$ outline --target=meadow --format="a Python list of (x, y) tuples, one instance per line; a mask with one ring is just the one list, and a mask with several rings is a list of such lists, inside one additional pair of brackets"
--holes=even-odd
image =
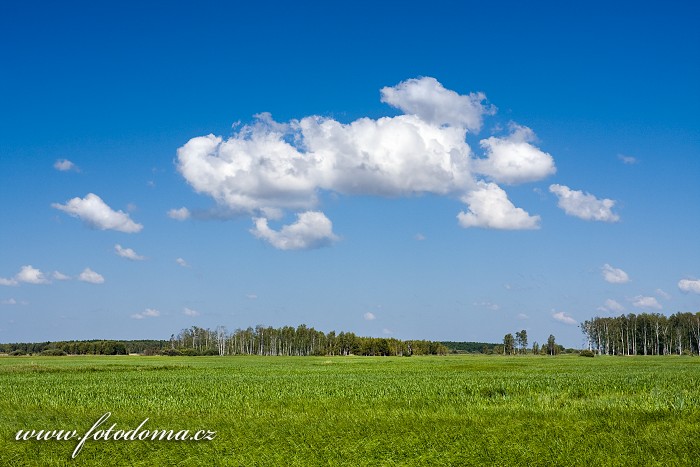
[[(0, 466), (117, 465), (221, 465), (242, 466), (391, 465), (696, 465), (700, 450), (700, 360), (696, 357), (518, 357), (460, 355), (439, 357), (93, 357), (0, 357)], [(211, 441), (107, 440), (88, 439), (75, 459), (70, 458), (79, 440), (16, 441), (18, 430), (75, 430), (82, 435), (107, 411), (112, 415), (101, 429), (132, 430), (148, 418), (142, 429), (202, 430), (217, 431)]]

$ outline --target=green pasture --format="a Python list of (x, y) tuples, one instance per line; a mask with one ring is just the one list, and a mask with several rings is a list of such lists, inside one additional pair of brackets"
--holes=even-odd
[[(432, 465), (606, 465), (696, 465), (700, 456), (700, 360), (696, 357), (514, 357), (464, 356), (434, 357), (0, 357), (0, 466), (118, 466), (201, 466)], [(113, 414), (100, 429), (131, 430), (148, 418), (143, 430), (216, 430), (216, 438), (210, 441), (87, 440), (75, 460), (70, 457), (79, 441), (16, 441), (18, 430), (75, 430), (82, 435), (107, 411)]]

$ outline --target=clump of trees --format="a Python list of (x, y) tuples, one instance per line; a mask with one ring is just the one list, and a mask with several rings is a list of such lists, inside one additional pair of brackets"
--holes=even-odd
[(302, 324), (295, 328), (291, 326), (276, 328), (259, 325), (254, 328), (240, 329), (230, 332), (220, 325), (213, 330), (194, 326), (183, 330), (177, 335), (172, 335), (170, 341), (170, 349), (181, 353), (186, 352), (202, 354), (215, 350), (218, 355), (280, 355), (287, 356), (334, 355), (400, 356), (423, 355), (445, 355), (450, 351), (443, 343), (424, 340), (402, 340), (391, 338), (360, 337), (351, 332), (323, 332)]
[(626, 314), (616, 317), (596, 317), (581, 324), (581, 329), (588, 341), (588, 348), (600, 354), (613, 355), (641, 355), (700, 354), (700, 312), (694, 314), (688, 312), (672, 314), (668, 317), (659, 313)]
[[(503, 345), (495, 347), (494, 353), (501, 353), (505, 355), (528, 354), (528, 338), (526, 330), (522, 330), (515, 333), (515, 337), (510, 332), (504, 336)], [(555, 335), (550, 335), (546, 344), (541, 346), (535, 341), (532, 346), (531, 353), (534, 355), (542, 354), (543, 355), (557, 355), (564, 351), (563, 346), (556, 344)]]

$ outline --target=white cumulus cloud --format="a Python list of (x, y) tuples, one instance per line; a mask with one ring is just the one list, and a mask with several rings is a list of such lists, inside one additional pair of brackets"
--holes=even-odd
[(632, 299), (632, 302), (635, 307), (642, 308), (647, 308), (662, 309), (662, 307), (655, 297), (638, 295)]
[(118, 256), (134, 261), (140, 261), (146, 258), (137, 254), (133, 249), (129, 248), (125, 248), (118, 244), (115, 244), (115, 251)]
[[(243, 127), (241, 131), (226, 141), (212, 135), (192, 139), (178, 150), (178, 169), (196, 191), (209, 195), (234, 212), (253, 213), (267, 209), (310, 209), (318, 204), (317, 191), (323, 189), (345, 194), (403, 196), (419, 193), (435, 193), (443, 195), (465, 191), (474, 183), (469, 168), (470, 149), (464, 140), (465, 129), (433, 126), (412, 115), (404, 115), (376, 120), (364, 118), (348, 124), (313, 116), (284, 125), (273, 121), (269, 115), (261, 114), (253, 125)], [(296, 146), (288, 141), (297, 141)]]
[(558, 205), (566, 214), (588, 220), (610, 222), (618, 222), (619, 216), (612, 211), (616, 201), (609, 199), (599, 199), (592, 195), (583, 191), (573, 190), (566, 186), (557, 184), (551, 184), (549, 190), (559, 198)]
[(84, 198), (77, 197), (70, 200), (65, 204), (53, 203), (52, 207), (63, 211), (72, 216), (80, 219), (89, 226), (102, 230), (115, 230), (127, 233), (135, 233), (141, 231), (143, 226), (130, 219), (129, 215), (121, 211), (115, 211), (111, 208), (98, 196), (92, 193), (88, 193)]
[(45, 284), (50, 283), (43, 272), (35, 268), (30, 265), (22, 266), (22, 267), (15, 277), (14, 279), (16, 282), (34, 284)]
[(78, 280), (89, 283), (96, 284), (101, 284), (105, 282), (104, 277), (100, 274), (86, 267), (80, 274), (78, 277)]
[[(481, 140), (487, 157), (476, 159), (466, 141), (467, 132), (479, 132), (484, 116), (495, 112), (495, 108), (485, 103), (485, 96), (480, 93), (465, 95), (446, 89), (433, 77), (410, 79), (381, 90), (382, 100), (405, 113), (393, 117), (361, 118), (348, 123), (318, 116), (309, 116), (284, 123), (274, 121), (268, 112), (257, 114), (253, 123), (243, 126), (228, 139), (210, 135), (193, 138), (177, 150), (177, 169), (196, 192), (212, 197), (227, 214), (249, 214), (255, 219), (256, 227), (252, 233), (274, 243), (282, 236), (267, 227), (267, 219), (281, 219), (282, 211), (317, 212), (321, 191), (348, 195), (400, 197), (428, 193), (444, 196), (467, 198), (475, 191), (473, 211), (462, 224), (489, 228), (522, 229), (536, 228), (540, 219), (511, 204), (503, 190), (494, 183), (486, 185), (479, 177), (486, 176), (495, 182), (516, 183), (538, 180), (556, 171), (552, 157), (533, 145), (534, 133), (528, 128), (514, 124), (510, 135)], [(168, 212), (171, 217), (180, 218), (189, 213), (181, 209)], [(488, 207), (479, 198), (489, 198)]]
[(682, 292), (689, 293), (693, 293), (700, 294), (700, 280), (683, 279), (678, 282), (678, 287)]
[(503, 189), (494, 183), (479, 182), (479, 188), (466, 194), (462, 199), (468, 206), (468, 211), (459, 213), (457, 217), (460, 225), (465, 228), (474, 227), (490, 228), (514, 230), (527, 229), (539, 229), (540, 216), (532, 216), (522, 209), (514, 206)]
[(480, 145), (486, 150), (487, 159), (477, 159), (474, 164), (477, 172), (488, 176), (496, 182), (510, 184), (515, 184), (540, 180), (557, 172), (551, 155), (530, 144), (535, 138), (534, 132), (529, 128), (515, 124), (511, 124), (511, 134), (505, 138), (495, 137), (481, 140)]
[(556, 312), (552, 314), (553, 319), (568, 325), (574, 325), (578, 324), (576, 320), (565, 312)]
[(495, 114), (495, 108), (484, 103), (486, 96), (482, 93), (472, 93), (468, 95), (461, 95), (451, 90), (444, 88), (442, 84), (432, 77), (422, 77), (422, 78), (406, 80), (393, 87), (385, 87), (381, 89), (381, 101), (401, 110), (406, 114), (417, 115), (421, 120), (437, 126), (448, 125), (463, 127), (469, 130), (478, 132), (482, 125), (483, 114)]
[(280, 231), (275, 231), (268, 226), (267, 218), (258, 218), (254, 219), (255, 226), (251, 231), (255, 236), (265, 240), (277, 249), (286, 250), (312, 249), (330, 245), (339, 239), (332, 231), (332, 223), (322, 212), (312, 211), (297, 214), (297, 221), (292, 224), (283, 226)]
[(179, 257), (175, 260), (176, 262), (176, 263), (182, 267), (189, 267), (189, 265), (185, 259)]
[(171, 218), (176, 220), (183, 221), (191, 217), (191, 214), (188, 208), (184, 207), (177, 209), (170, 209), (167, 214)]
[(627, 273), (621, 269), (615, 268), (609, 264), (606, 263), (601, 269), (604, 280), (610, 283), (617, 284), (626, 283), (630, 281), (629, 277)]
[(61, 171), (73, 171), (78, 172), (81, 170), (73, 162), (67, 159), (60, 159), (55, 162), (53, 166), (56, 170)]
[(364, 319), (369, 321), (377, 319), (376, 318), (376, 317), (373, 313), (369, 312), (367, 312), (363, 314), (363, 317)]

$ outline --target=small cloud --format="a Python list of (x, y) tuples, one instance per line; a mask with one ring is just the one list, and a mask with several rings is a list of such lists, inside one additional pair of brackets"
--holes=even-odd
[(700, 294), (700, 280), (683, 279), (678, 282), (678, 287), (682, 292), (687, 293), (693, 293)]
[(171, 218), (179, 221), (183, 221), (191, 217), (191, 214), (188, 208), (183, 207), (178, 209), (170, 209), (167, 214)]
[(200, 312), (196, 310), (195, 310), (185, 307), (183, 311), (183, 314), (190, 317), (195, 317), (200, 315)]
[(557, 312), (552, 314), (552, 316), (555, 320), (568, 325), (574, 325), (578, 324), (576, 320), (565, 312)]
[(532, 216), (521, 208), (515, 207), (504, 190), (494, 183), (486, 183), (479, 180), (478, 188), (463, 196), (462, 201), (468, 205), (468, 210), (457, 215), (459, 224), (464, 228), (476, 227), (492, 229), (513, 230), (520, 230), (539, 229), (540, 216)]
[(382, 331), (383, 334), (385, 335), (389, 335), (394, 334), (392, 333), (394, 332), (387, 328), (383, 328)]
[(255, 294), (247, 294), (246, 297), (247, 298), (250, 300), (255, 300), (259, 297)]
[(189, 264), (184, 259), (179, 257), (175, 260), (177, 264), (181, 266), (182, 267), (189, 267)]
[(308, 211), (297, 214), (297, 221), (289, 225), (285, 225), (278, 231), (270, 229), (266, 218), (253, 218), (255, 227), (249, 231), (257, 237), (265, 240), (277, 249), (286, 250), (302, 250), (313, 249), (331, 245), (339, 239), (332, 231), (332, 223), (321, 211)]
[(85, 268), (78, 277), (78, 280), (89, 283), (96, 284), (101, 284), (105, 282), (104, 277), (100, 274), (94, 271), (89, 268)]
[(18, 303), (14, 298), (10, 298), (8, 299), (2, 300), (2, 302), (0, 302), (0, 304), (5, 305), (15, 305)]
[(557, 172), (554, 161), (551, 155), (530, 144), (536, 140), (534, 132), (530, 128), (512, 123), (509, 124), (511, 134), (505, 137), (498, 137), (494, 136), (480, 141), (480, 146), (485, 150), (487, 157), (483, 159), (477, 159), (473, 162), (476, 172), (488, 176), (497, 183), (516, 184), (541, 180)]
[(4, 278), (0, 278), (0, 285), (7, 286), (17, 286), (20, 284), (13, 278), (8, 278), (10, 279)]
[(146, 310), (140, 313), (136, 313), (131, 315), (131, 318), (136, 319), (141, 319), (153, 317), (157, 317), (161, 316), (159, 311), (155, 309), (147, 308)]
[(530, 318), (527, 314), (523, 313), (519, 313), (517, 316), (518, 319), (525, 320)]
[(494, 311), (498, 311), (501, 307), (497, 304), (492, 303), (487, 301), (482, 301), (484, 302), (474, 302), (473, 305), (479, 307), (488, 309)]
[(89, 226), (101, 230), (114, 230), (127, 233), (135, 233), (141, 231), (143, 227), (142, 225), (134, 222), (127, 214), (122, 211), (115, 211), (110, 207), (98, 196), (92, 193), (88, 193), (84, 198), (75, 197), (64, 204), (54, 203), (51, 206), (81, 220)]
[(662, 309), (662, 307), (655, 297), (638, 295), (632, 299), (632, 302), (635, 307), (642, 308), (647, 308)]
[(625, 164), (628, 165), (632, 165), (637, 163), (638, 161), (635, 157), (623, 155), (624, 154), (619, 154), (618, 153), (617, 158)]
[(58, 271), (54, 271), (52, 274), (52, 278), (55, 280), (62, 281), (70, 280), (72, 278), (71, 277), (62, 273)]
[(133, 249), (129, 248), (123, 248), (120, 244), (115, 244), (115, 251), (118, 256), (134, 261), (140, 261), (145, 259), (145, 257), (138, 255)]
[(673, 297), (672, 296), (663, 290), (659, 288), (660, 289), (656, 289), (656, 294), (662, 298), (669, 300)]
[(14, 277), (17, 282), (33, 284), (47, 284), (50, 282), (40, 270), (32, 267), (31, 265), (27, 265), (22, 267), (18, 274)]
[(610, 283), (617, 284), (621, 284), (626, 283), (630, 281), (629, 277), (627, 273), (621, 269), (612, 267), (612, 266), (606, 263), (602, 268), (602, 273), (604, 280)]
[(426, 240), (426, 238), (423, 234), (419, 233), (417, 233), (414, 237), (415, 240), (418, 241), (422, 241)]
[(606, 312), (623, 312), (625, 309), (620, 303), (612, 299), (607, 299), (604, 304), (600, 308), (599, 306), (598, 310)]
[(373, 313), (369, 312), (367, 312), (363, 314), (363, 318), (368, 321), (375, 320), (376, 318), (376, 317)]
[(67, 159), (57, 159), (53, 166), (56, 170), (61, 171), (69, 171), (80, 172), (80, 169), (71, 161)]
[(549, 186), (549, 191), (558, 197), (558, 207), (564, 210), (567, 215), (574, 216), (584, 220), (594, 221), (613, 222), (619, 221), (619, 216), (611, 211), (617, 201), (609, 199), (598, 199), (594, 195), (577, 190), (573, 190), (566, 186), (557, 184), (553, 184)]
[(432, 77), (422, 77), (415, 79), (408, 79), (392, 87), (384, 87), (380, 90), (381, 96), (381, 101), (401, 110), (405, 113), (415, 115), (419, 118), (435, 126), (452, 125), (463, 127), (475, 132), (480, 131), (483, 121), (483, 115), (492, 115), (497, 109), (486, 102), (486, 96), (482, 93), (472, 93), (468, 95), (461, 95), (454, 91), (444, 88), (442, 84)]

